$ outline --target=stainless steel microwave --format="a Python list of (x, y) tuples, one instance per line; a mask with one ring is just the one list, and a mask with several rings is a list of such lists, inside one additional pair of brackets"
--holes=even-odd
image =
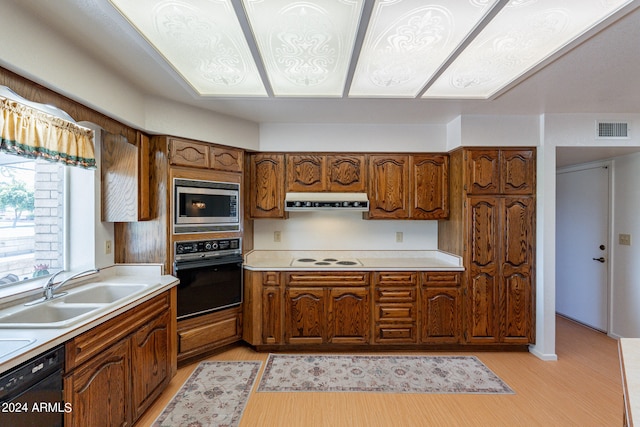
[(240, 230), (239, 206), (240, 184), (236, 183), (194, 180), (174, 178), (174, 233), (190, 233), (236, 231)]

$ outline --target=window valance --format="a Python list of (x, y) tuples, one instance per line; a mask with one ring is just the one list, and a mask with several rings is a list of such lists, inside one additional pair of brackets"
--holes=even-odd
[(21, 97), (6, 87), (0, 85), (0, 151), (32, 158), (39, 158), (85, 168), (96, 168), (96, 163), (93, 142), (93, 131), (75, 123), (71, 117), (63, 111), (53, 106), (31, 102)]

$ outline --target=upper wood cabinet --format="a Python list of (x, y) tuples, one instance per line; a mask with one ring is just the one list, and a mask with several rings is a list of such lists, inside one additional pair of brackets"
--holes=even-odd
[(368, 219), (405, 219), (409, 217), (409, 167), (410, 161), (409, 155), (369, 155), (369, 187), (370, 209), (368, 215)]
[(467, 165), (467, 174), (466, 190), (468, 194), (503, 194), (524, 195), (533, 194), (535, 190), (535, 160), (532, 149), (472, 149), (465, 153)]
[(200, 142), (170, 138), (169, 143), (169, 159), (171, 165), (219, 170), (224, 171), (241, 173), (243, 169), (243, 151), (239, 149), (228, 148)]
[(101, 217), (103, 222), (132, 222), (150, 219), (150, 163), (149, 137), (139, 132), (137, 134), (137, 141), (130, 143), (124, 136), (102, 131), (101, 152), (101, 164), (102, 208)]
[(251, 219), (260, 218), (285, 218), (284, 203), (284, 154), (264, 154), (260, 153), (250, 155), (249, 173), (248, 198), (249, 215)]
[(366, 188), (366, 178), (365, 155), (336, 154), (332, 155), (321, 154), (317, 155), (309, 154), (287, 154), (286, 159), (287, 178), (286, 183), (286, 192), (303, 192), (307, 191), (322, 192), (326, 191), (339, 192), (364, 192)]
[(370, 206), (369, 219), (438, 219), (446, 218), (449, 212), (448, 175), (448, 155), (415, 154), (411, 155), (369, 155), (369, 188)]

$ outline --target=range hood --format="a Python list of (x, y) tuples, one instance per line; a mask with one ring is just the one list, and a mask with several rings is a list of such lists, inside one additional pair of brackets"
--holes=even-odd
[(285, 201), (285, 211), (318, 211), (331, 210), (350, 211), (367, 212), (369, 209), (369, 203), (367, 193), (348, 193), (326, 192), (292, 192), (286, 194)]

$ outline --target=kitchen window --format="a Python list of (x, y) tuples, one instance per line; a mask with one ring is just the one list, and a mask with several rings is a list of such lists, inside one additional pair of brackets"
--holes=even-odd
[(65, 267), (67, 234), (66, 220), (67, 210), (67, 167), (59, 163), (37, 160), (0, 152), (0, 286), (4, 287), (51, 274)]

